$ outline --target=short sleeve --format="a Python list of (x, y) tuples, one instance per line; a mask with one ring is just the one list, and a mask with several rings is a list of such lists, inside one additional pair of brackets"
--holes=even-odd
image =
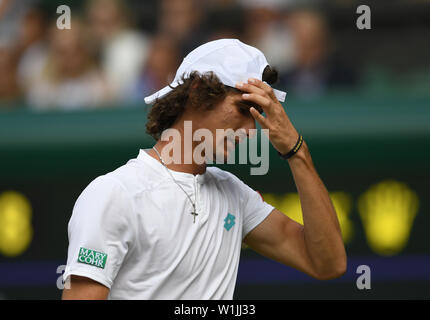
[(263, 200), (262, 196), (256, 191), (238, 179), (238, 183), (243, 203), (243, 216), (242, 235), (242, 239), (259, 224), (273, 211), (274, 207)]
[(134, 236), (135, 217), (131, 200), (120, 183), (113, 178), (106, 176), (100, 176), (91, 182), (84, 190), (76, 201), (68, 227), (69, 242), (67, 264), (63, 277), (65, 282), (70, 275), (84, 276), (94, 280), (110, 288), (122, 264), (127, 253), (132, 247)]

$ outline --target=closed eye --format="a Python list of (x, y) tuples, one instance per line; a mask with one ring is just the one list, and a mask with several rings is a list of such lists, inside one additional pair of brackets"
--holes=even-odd
[(242, 100), (237, 100), (235, 104), (239, 108), (239, 112), (244, 115), (248, 115), (249, 114), (249, 110), (252, 106), (253, 107), (261, 114), (265, 111), (258, 105), (254, 103), (248, 101)]

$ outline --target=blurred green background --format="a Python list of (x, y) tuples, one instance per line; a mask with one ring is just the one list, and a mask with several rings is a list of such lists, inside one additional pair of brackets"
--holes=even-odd
[[(0, 2), (0, 299), (58, 299), (62, 292), (56, 287), (61, 271), (56, 268), (66, 263), (67, 243), (67, 224), (77, 197), (91, 180), (124, 164), (138, 155), (138, 149), (151, 147), (155, 141), (144, 132), (148, 107), (143, 102), (143, 96), (169, 83), (181, 59), (188, 51), (202, 42), (221, 37), (235, 37), (260, 48), (279, 71), (281, 80), (275, 86), (288, 92), (284, 106), (291, 120), (307, 141), (316, 167), (329, 191), (338, 214), (348, 255), (348, 272), (339, 279), (321, 282), (255, 254), (249, 249), (243, 247), (235, 298), (240, 299), (426, 299), (430, 298), (429, 196), (430, 166), (430, 82), (429, 6), (427, 1), (380, 1), (368, 4), (372, 11), (371, 30), (357, 30), (356, 25), (358, 1), (306, 1), (306, 6), (296, 1), (87, 1), (4, 1)], [(300, 222), (300, 205), (288, 164), (279, 159), (271, 146), (269, 173), (263, 176), (250, 176), (250, 165), (222, 165), (262, 193), (265, 200)], [(72, 30), (59, 30), (54, 27), (58, 16), (56, 9), (59, 4), (68, 4), (72, 10)], [(371, 270), (372, 289), (358, 290), (356, 268), (367, 264)]]

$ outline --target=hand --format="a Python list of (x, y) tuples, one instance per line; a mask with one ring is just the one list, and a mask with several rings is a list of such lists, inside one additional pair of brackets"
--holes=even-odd
[(259, 113), (255, 108), (251, 107), (250, 112), (254, 119), (260, 124), (263, 129), (269, 129), (269, 139), (276, 150), (283, 154), (287, 153), (293, 148), (297, 141), (299, 135), (289, 119), (283, 107), (277, 99), (271, 87), (267, 84), (255, 78), (250, 78), (247, 83), (240, 83), (236, 85), (236, 88), (245, 92), (242, 96), (243, 100), (252, 102), (260, 106), (266, 115), (266, 117)]

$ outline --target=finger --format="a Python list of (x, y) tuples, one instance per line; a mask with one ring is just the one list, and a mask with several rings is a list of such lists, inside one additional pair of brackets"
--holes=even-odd
[(249, 110), (254, 119), (258, 122), (263, 129), (267, 129), (268, 128), (267, 123), (267, 121), (265, 117), (261, 114), (253, 107), (252, 106)]
[(257, 86), (251, 84), (245, 83), (239, 82), (241, 83), (236, 84), (236, 88), (244, 92), (249, 93), (253, 93), (258, 94), (264, 96), (266, 95), (266, 92), (262, 89)]
[(267, 97), (259, 95), (259, 94), (252, 93), (248, 94), (249, 93), (245, 94), (242, 94), (242, 98), (243, 100), (252, 102), (260, 106), (267, 115), (270, 110), (270, 106), (272, 101)]
[(277, 100), (277, 99), (274, 92), (272, 87), (268, 84), (258, 79), (254, 78), (249, 78), (247, 82), (259, 88), (264, 91), (266, 95), (267, 95), (271, 98)]

